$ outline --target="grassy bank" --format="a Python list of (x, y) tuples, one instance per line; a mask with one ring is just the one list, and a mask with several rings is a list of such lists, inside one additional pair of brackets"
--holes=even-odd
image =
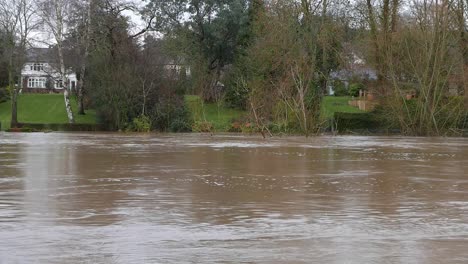
[(321, 113), (323, 118), (328, 119), (333, 118), (335, 112), (350, 113), (363, 113), (365, 112), (355, 107), (349, 105), (348, 102), (353, 98), (344, 96), (343, 97), (327, 96), (323, 98), (322, 107), (322, 113)]
[[(230, 128), (233, 121), (238, 121), (247, 116), (247, 112), (235, 109), (225, 107), (221, 104), (219, 105), (215, 103), (202, 103), (200, 97), (191, 95), (187, 95), (185, 98), (186, 103), (189, 108), (195, 123), (207, 121), (212, 124), (215, 131), (221, 132), (226, 131)], [(321, 114), (324, 119), (328, 119), (333, 118), (335, 112), (354, 113), (363, 113), (363, 111), (349, 105), (348, 102), (353, 98), (349, 97), (342, 97), (328, 96), (323, 99), (321, 110)]]
[[(21, 94), (18, 99), (18, 121), (25, 123), (61, 124), (66, 124), (68, 121), (63, 96), (62, 94)], [(2, 130), (8, 129), (10, 125), (11, 111), (11, 102), (9, 101), (0, 104), (0, 121), (2, 125)], [(87, 110), (85, 115), (75, 115), (75, 121), (79, 124), (96, 124), (96, 113), (92, 110)], [(77, 110), (77, 101), (71, 98), (72, 109)]]
[(213, 103), (203, 103), (199, 96), (187, 95), (185, 98), (186, 103), (192, 114), (193, 120), (196, 122), (194, 123), (207, 121), (211, 123), (215, 131), (220, 132), (227, 131), (231, 125), (233, 121), (241, 119), (247, 115), (247, 112), (235, 109), (225, 107), (221, 104)]
[[(19, 96), (18, 109), (18, 121), (24, 123), (49, 124), (64, 124), (68, 123), (63, 97), (61, 94), (23, 94)], [(195, 123), (208, 121), (213, 126), (213, 130), (219, 132), (227, 131), (231, 127), (233, 122), (244, 119), (248, 113), (240, 110), (225, 107), (221, 104), (211, 103), (202, 103), (201, 99), (197, 96), (187, 95), (185, 98), (186, 103), (189, 108)], [(322, 106), (322, 115), (324, 119), (332, 118), (335, 112), (358, 113), (363, 112), (358, 109), (348, 105), (349, 97), (331, 97), (325, 97)], [(11, 110), (11, 102), (5, 102), (0, 104), (0, 121), (2, 125), (2, 130), (8, 129), (10, 124)], [(75, 115), (76, 124), (96, 124), (96, 111), (88, 110), (86, 116)], [(76, 100), (72, 99), (72, 107), (75, 111), (77, 107)]]

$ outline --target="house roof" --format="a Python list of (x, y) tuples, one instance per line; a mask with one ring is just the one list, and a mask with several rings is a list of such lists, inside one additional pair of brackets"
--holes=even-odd
[(330, 74), (331, 78), (338, 79), (345, 81), (345, 80), (349, 80), (354, 77), (358, 77), (370, 80), (377, 80), (377, 75), (376, 71), (368, 67), (355, 67), (351, 69), (343, 69), (331, 72)]
[(27, 58), (29, 62), (54, 62), (56, 61), (56, 57), (54, 54), (54, 49), (48, 48), (32, 48), (28, 50), (27, 51)]

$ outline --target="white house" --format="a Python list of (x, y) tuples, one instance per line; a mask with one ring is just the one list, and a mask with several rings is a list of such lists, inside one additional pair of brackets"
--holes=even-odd
[[(40, 93), (63, 92), (59, 70), (59, 65), (57, 61), (54, 49), (46, 48), (33, 48), (27, 51), (27, 62), (25, 63), (21, 72), (21, 92), (26, 93)], [(67, 83), (63, 87), (70, 89), (75, 89), (77, 82), (77, 78), (76, 73), (69, 69), (66, 75)]]

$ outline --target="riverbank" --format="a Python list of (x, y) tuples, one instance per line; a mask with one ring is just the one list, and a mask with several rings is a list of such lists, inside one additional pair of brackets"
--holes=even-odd
[[(86, 116), (75, 115), (76, 123), (71, 126), (68, 122), (64, 105), (63, 95), (51, 94), (24, 94), (19, 97), (18, 111), (19, 129), (11, 130), (17, 132), (52, 131), (107, 131), (106, 127), (96, 123), (96, 111), (88, 110)], [(382, 122), (377, 114), (362, 111), (347, 104), (351, 97), (342, 97), (326, 96), (323, 101), (321, 109), (321, 114), (323, 122), (323, 128), (318, 134), (325, 135), (345, 134), (358, 135), (398, 135), (403, 133), (397, 128), (390, 128)], [(203, 132), (216, 133), (235, 132), (247, 134), (252, 134), (258, 132), (254, 124), (249, 122), (249, 112), (226, 107), (221, 103), (203, 103), (200, 97), (187, 95), (185, 99), (185, 103), (190, 112), (193, 123), (192, 132)], [(0, 103), (0, 114), (1, 130), (8, 130), (10, 125), (11, 107), (10, 102)], [(293, 132), (285, 133), (272, 130), (274, 135), (293, 135), (298, 133)], [(453, 135), (460, 136), (468, 136), (468, 130), (462, 130)], [(77, 109), (76, 100), (72, 99), (72, 109)]]
[[(194, 123), (194, 132), (250, 132), (253, 130), (249, 128), (249, 121), (248, 117), (249, 113), (247, 111), (229, 108), (224, 106), (223, 103), (204, 103), (199, 96), (187, 95), (185, 97), (185, 101), (191, 113)], [(332, 96), (328, 96), (323, 99), (321, 110), (321, 115), (324, 122), (335, 118), (335, 113), (345, 113), (356, 114), (365, 113), (365, 112), (355, 107), (349, 105), (348, 102), (353, 98), (346, 96), (338, 97)]]
[[(99, 126), (96, 121), (96, 112), (93, 110), (87, 110), (85, 115), (75, 115), (76, 125), (69, 125), (64, 104), (63, 95), (59, 94), (23, 94), (19, 96), (18, 107), (18, 119), (21, 127), (26, 130), (39, 131), (46, 130), (71, 131), (96, 131), (104, 128), (104, 126)], [(191, 114), (193, 121), (193, 131), (196, 132), (230, 132), (242, 132), (240, 129), (236, 130), (236, 128), (248, 123), (248, 111), (225, 107), (222, 103), (203, 103), (200, 97), (191, 95), (185, 97), (185, 102)], [(324, 120), (332, 119), (336, 112), (355, 113), (362, 113), (362, 111), (347, 104), (351, 97), (325, 97), (322, 105), (321, 114)], [(0, 103), (0, 116), (1, 130), (8, 130), (10, 127), (11, 109), (11, 101)], [(72, 98), (72, 108), (77, 110), (77, 102)], [(254, 129), (248, 129), (244, 132), (250, 132)]]

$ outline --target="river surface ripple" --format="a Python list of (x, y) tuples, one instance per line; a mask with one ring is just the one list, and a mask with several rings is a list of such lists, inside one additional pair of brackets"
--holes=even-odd
[(255, 136), (225, 135), (163, 135), (54, 133), (12, 134), (0, 133), (0, 263), (272, 263), (468, 263), (468, 139), (455, 138), (357, 137), (319, 137), (315, 138), (289, 137), (264, 140)]

